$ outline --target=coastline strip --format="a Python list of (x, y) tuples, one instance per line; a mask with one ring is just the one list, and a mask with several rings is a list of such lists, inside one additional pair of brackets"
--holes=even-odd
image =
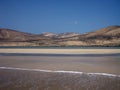
[(44, 72), (57, 73), (64, 73), (77, 74), (81, 74), (94, 75), (98, 75), (109, 76), (116, 77), (120, 77), (120, 75), (111, 74), (105, 73), (87, 73), (75, 71), (71, 71), (57, 70), (58, 71), (49, 70), (35, 69), (22, 68), (10, 67), (0, 67), (0, 69), (14, 70), (18, 70), (31, 71)]
[(80, 57), (78, 56), (83, 57), (81, 56), (85, 57), (83, 56), (87, 57), (92, 56), (92, 57), (101, 56), (120, 56), (120, 53), (115, 53), (111, 54), (113, 53), (107, 54), (53, 54), (49, 53), (51, 54), (47, 53), (49, 54), (45, 53), (0, 53), (0, 56), (54, 56), (52, 57), (57, 56), (65, 56), (63, 57), (67, 56), (71, 57), (69, 56), (73, 57), (77, 56)]

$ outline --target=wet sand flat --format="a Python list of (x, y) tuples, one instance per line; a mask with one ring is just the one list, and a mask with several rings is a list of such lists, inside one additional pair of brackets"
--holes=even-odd
[(0, 49), (0, 90), (120, 90), (120, 54), (119, 49), (108, 49), (104, 50), (98, 49), (88, 49), (77, 49), (74, 50), (70, 49), (59, 50), (49, 49), (23, 49), (25, 50), (19, 49)]
[(58, 73), (42, 72), (32, 71), (16, 70), (12, 70), (0, 69), (0, 90), (120, 90), (120, 77), (107, 76), (101, 75), (91, 75), (85, 74), (63, 73)]
[(93, 56), (95, 57), (87, 56), (0, 56), (0, 67), (9, 67), (26, 68), (34, 69), (51, 70), (56, 70), (73, 71), (88, 72), (97, 73), (107, 73), (120, 75), (120, 56)]
[(39, 70), (34, 69), (30, 69), (14, 68), (5, 68), (5, 67), (0, 69), (0, 90), (120, 90), (120, 76), (114, 75), (95, 74), (82, 73), (66, 72), (60, 72), (44, 71), (37, 69)]

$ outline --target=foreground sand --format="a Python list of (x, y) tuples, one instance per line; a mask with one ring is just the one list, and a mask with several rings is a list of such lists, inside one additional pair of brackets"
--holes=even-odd
[(82, 74), (62, 73), (58, 73), (42, 72), (32, 71), (16, 70), (12, 70), (0, 69), (0, 90), (120, 90), (120, 77), (109, 76), (99, 75), (94, 75)]
[(120, 53), (120, 49), (0, 49), (0, 53), (35, 53), (50, 54), (111, 54)]
[[(76, 55), (70, 56), (65, 56), (47, 55), (49, 56), (40, 55), (34, 56), (36, 55), (31, 56), (19, 55), (14, 54), (10, 55), (6, 54), (0, 54), (0, 90), (120, 90), (120, 58), (119, 53), (120, 55), (120, 50), (118, 49), (0, 49), (0, 53), (31, 53), (38, 54), (36, 53), (43, 54), (93, 54), (93, 55), (87, 56), (74, 56)], [(38, 71), (34, 71), (34, 69), (45, 70), (57, 71), (61, 70), (68, 71), (72, 71), (85, 72), (83, 73), (70, 73), (52, 72)], [(21, 68), (20, 70), (16, 69), (4, 69), (7, 68), (7, 67), (20, 68)], [(105, 73), (108, 75), (96, 74), (87, 74), (90, 73)], [(95, 54), (103, 54), (102, 56), (96, 55), (94, 57), (94, 53)], [(22, 68), (24, 68), (28, 70), (23, 70)], [(111, 55), (106, 55), (109, 54)], [(113, 55), (116, 54), (118, 55)], [(5, 67), (5, 68), (1, 68), (4, 67)]]

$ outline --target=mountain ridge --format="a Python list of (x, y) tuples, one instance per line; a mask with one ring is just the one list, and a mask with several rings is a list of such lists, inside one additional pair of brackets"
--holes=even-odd
[(47, 32), (39, 34), (34, 34), (30, 33), (22, 32), (16, 30), (1, 28), (0, 31), (0, 46), (120, 46), (120, 26), (107, 26), (109, 27), (102, 28), (98, 30), (90, 32), (83, 34), (75, 33), (73, 32), (59, 33), (58, 34), (52, 33)]

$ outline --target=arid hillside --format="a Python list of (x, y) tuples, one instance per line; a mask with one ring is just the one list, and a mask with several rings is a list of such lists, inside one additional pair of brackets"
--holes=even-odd
[(120, 26), (108, 26), (110, 27), (103, 28), (95, 31), (89, 32), (85, 34), (79, 34), (72, 32), (62, 33), (58, 34), (50, 33), (35, 34), (27, 33), (14, 30), (9, 29), (5, 29), (1, 28), (0, 31), (0, 46), (120, 46)]

